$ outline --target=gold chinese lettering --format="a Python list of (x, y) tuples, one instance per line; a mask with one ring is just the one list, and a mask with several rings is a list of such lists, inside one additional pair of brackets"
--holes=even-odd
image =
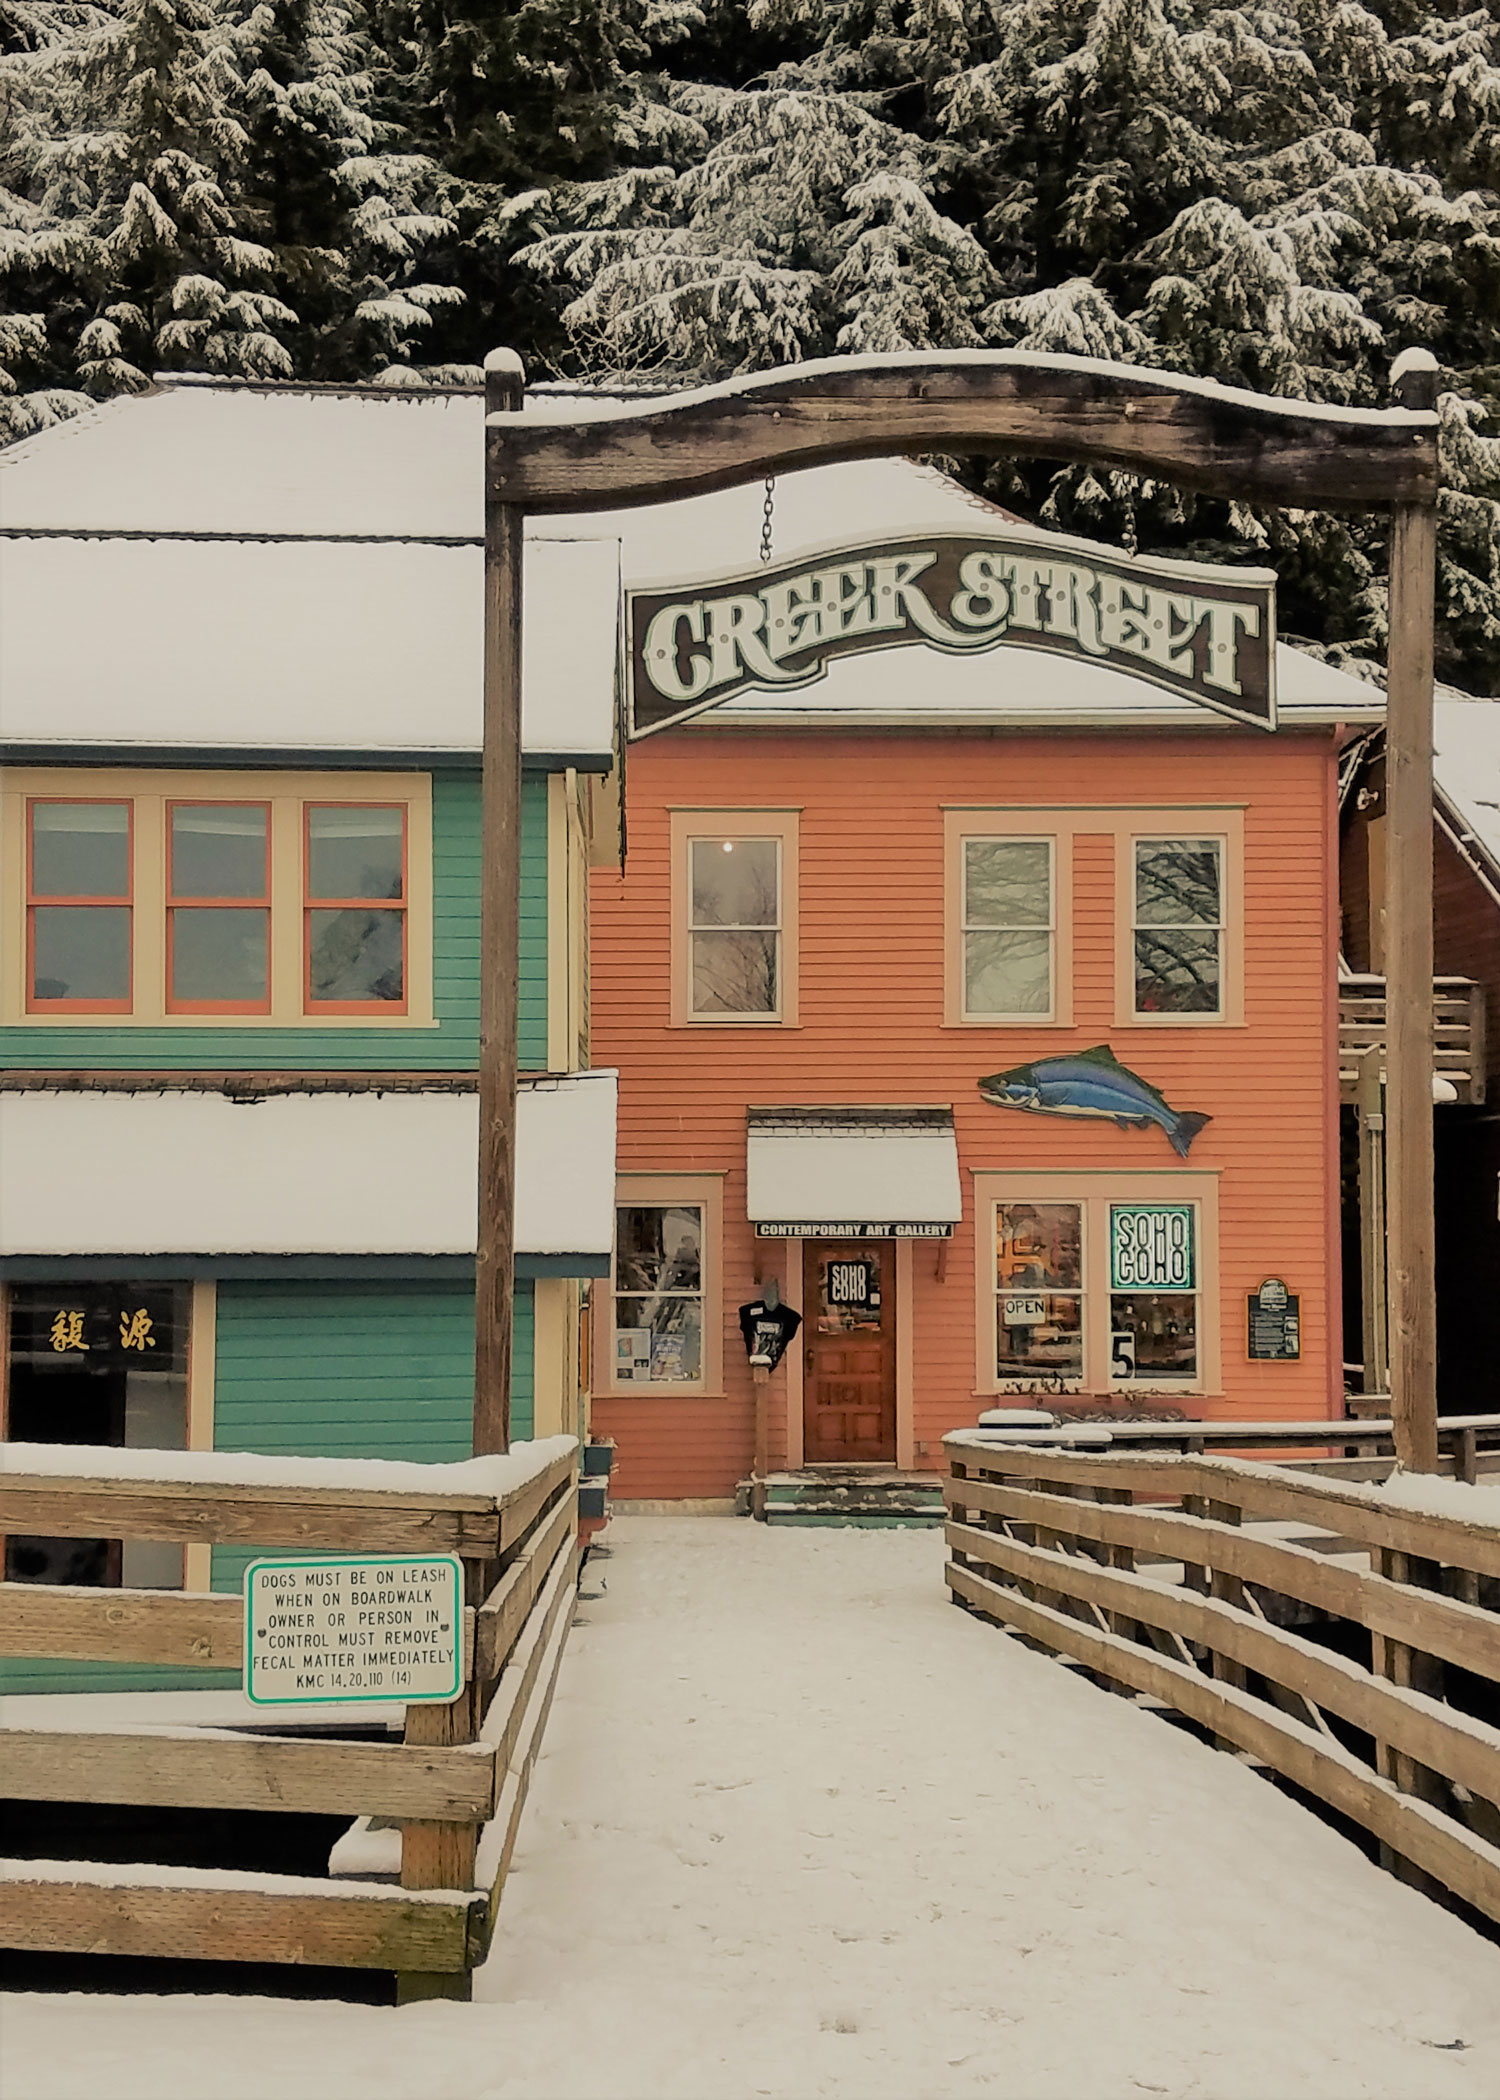
[(143, 1351), (156, 1346), (152, 1333), (153, 1322), (148, 1312), (142, 1308), (129, 1313), (121, 1311), (119, 1340), (122, 1349)]
[(51, 1324), (49, 1337), (52, 1350), (59, 1353), (72, 1350), (87, 1351), (90, 1346), (84, 1339), (84, 1312), (77, 1310), (59, 1310)]

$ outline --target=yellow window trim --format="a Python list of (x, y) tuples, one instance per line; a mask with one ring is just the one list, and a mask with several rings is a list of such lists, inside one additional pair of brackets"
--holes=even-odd
[[(0, 778), (0, 1025), (48, 1029), (314, 1030), (433, 1028), (433, 906), (431, 778), (427, 773), (190, 771), (152, 769), (7, 767)], [(134, 804), (134, 1004), (131, 1013), (29, 1013), (26, 1009), (26, 803), (33, 798), (130, 799)], [(271, 805), (271, 1011), (264, 1014), (173, 1014), (166, 1011), (166, 805), (171, 801), (263, 801)], [(302, 806), (318, 802), (402, 802), (408, 810), (407, 1012), (399, 1015), (306, 1013), (303, 998)]]
[[(1169, 1401), (1175, 1396), (1197, 1400), (1218, 1396), (1222, 1392), (1219, 1238), (1219, 1179), (1217, 1170), (1162, 1170), (1123, 1172), (1097, 1170), (975, 1171), (976, 1395), (1022, 1400), (1018, 1381), (1002, 1381), (995, 1370), (998, 1319), (994, 1245), (994, 1206), (1001, 1202), (1069, 1202), (1083, 1206), (1082, 1270), (1084, 1307), (1083, 1379), (1068, 1391), (1095, 1398), (1119, 1394)], [(1199, 1376), (1194, 1380), (1115, 1384), (1110, 1380), (1108, 1221), (1110, 1203), (1193, 1202), (1198, 1213)]]
[(724, 1310), (722, 1300), (723, 1175), (719, 1173), (681, 1174), (653, 1172), (617, 1177), (616, 1205), (699, 1206), (703, 1214), (703, 1236), (700, 1250), (702, 1307), (702, 1378), (697, 1383), (641, 1384), (616, 1379), (614, 1338), (616, 1267), (613, 1255), (607, 1289), (596, 1288), (591, 1295), (595, 1314), (593, 1390), (613, 1397), (658, 1400), (723, 1397)]

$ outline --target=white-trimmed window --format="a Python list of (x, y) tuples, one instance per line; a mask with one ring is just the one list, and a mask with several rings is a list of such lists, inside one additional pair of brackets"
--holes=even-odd
[(673, 1025), (770, 1025), (796, 1023), (797, 812), (782, 811), (676, 811), (672, 816)]
[(1217, 1179), (1201, 1174), (1122, 1175), (1060, 1171), (1018, 1176), (985, 1173), (976, 1177), (980, 1226), (978, 1391), (999, 1393), (1098, 1392), (1202, 1394), (1218, 1389), (1219, 1351), (1213, 1292), (1217, 1237)]
[(1136, 1016), (1177, 1015), (1218, 1016), (1224, 1011), (1225, 840), (1213, 836), (1136, 837), (1132, 841), (1132, 999)]
[(1050, 837), (965, 837), (962, 841), (963, 1010), (965, 1019), (1004, 1022), (1050, 1020), (1054, 1012), (1055, 877), (1056, 840)]
[(702, 1394), (720, 1389), (722, 1374), (722, 1334), (717, 1282), (721, 1200), (718, 1177), (643, 1176), (623, 1178), (617, 1189), (615, 1248), (608, 1307), (609, 1337), (605, 1354), (611, 1391), (645, 1397)]

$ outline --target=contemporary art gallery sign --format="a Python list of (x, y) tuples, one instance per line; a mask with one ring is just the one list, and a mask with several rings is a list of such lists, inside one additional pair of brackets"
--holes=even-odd
[(809, 684), (839, 657), (910, 644), (964, 656), (1008, 644), (1111, 667), (1256, 726), (1274, 730), (1275, 581), (1270, 571), (1214, 568), (1059, 547), (1042, 539), (940, 535), (861, 547), (715, 584), (631, 594), (632, 727), (637, 736), (664, 728), (752, 689), (777, 690)]

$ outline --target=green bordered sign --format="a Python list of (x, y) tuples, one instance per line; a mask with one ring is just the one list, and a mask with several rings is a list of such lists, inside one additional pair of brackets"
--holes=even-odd
[(1192, 1204), (1116, 1205), (1110, 1209), (1110, 1263), (1112, 1291), (1160, 1290), (1192, 1291), (1197, 1288), (1194, 1208)]
[(253, 1704), (277, 1706), (390, 1700), (448, 1703), (463, 1685), (462, 1580), (460, 1560), (451, 1555), (376, 1556), (266, 1559), (251, 1564), (245, 1575), (244, 1693)]

